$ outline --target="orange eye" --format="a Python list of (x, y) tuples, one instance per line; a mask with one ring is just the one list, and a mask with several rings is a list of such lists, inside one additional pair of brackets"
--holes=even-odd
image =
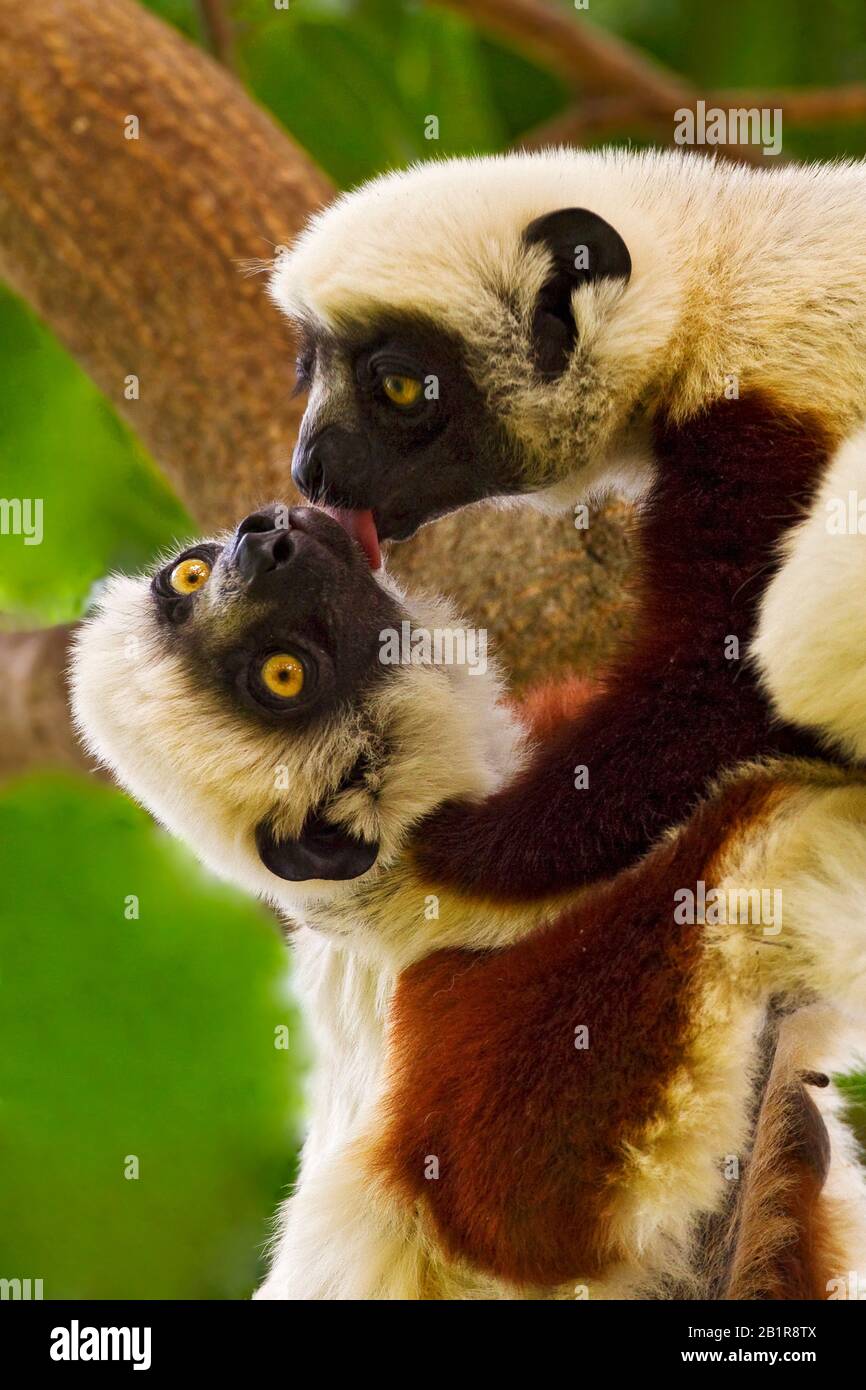
[(177, 592), (184, 595), (192, 594), (203, 588), (211, 574), (211, 567), (208, 562), (200, 557), (191, 557), (179, 562), (172, 571), (170, 581), (172, 588)]
[(260, 673), (263, 684), (272, 693), (282, 698), (291, 699), (300, 694), (304, 684), (304, 669), (298, 658), (286, 653), (272, 655), (263, 665)]
[(417, 379), (410, 376), (390, 374), (382, 378), (382, 389), (388, 400), (393, 404), (401, 408), (407, 408), (416, 403), (422, 394), (422, 383)]

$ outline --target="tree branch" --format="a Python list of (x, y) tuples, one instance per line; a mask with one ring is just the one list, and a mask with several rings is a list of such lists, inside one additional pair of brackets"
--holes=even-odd
[[(301, 407), (289, 398), (291, 351), (286, 331), (264, 298), (261, 282), (243, 278), (236, 263), (292, 236), (331, 189), (324, 178), (219, 66), (146, 11), (128, 0), (44, 0), (38, 7), (0, 0), (0, 274), (28, 300), (90, 374), (161, 463), (189, 510), (208, 528), (225, 524), (254, 502), (287, 489), (289, 452)], [(0, 636), (0, 660), (7, 675), (0, 690), (0, 768), (19, 771), (30, 762), (77, 759), (65, 703), (65, 629)], [(139, 399), (129, 399), (125, 382), (137, 377)]]
[(832, 88), (796, 89), (725, 89), (708, 94), (705, 99), (708, 108), (714, 106), (724, 109), (738, 108), (781, 109), (785, 122), (804, 125), (853, 119), (866, 114), (866, 83), (851, 83)]
[[(514, 46), (544, 67), (592, 95), (602, 93), (605, 103), (623, 93), (626, 103), (634, 105), (655, 128), (668, 130), (668, 141), (673, 137), (675, 111), (693, 105), (700, 95), (691, 83), (617, 37), (606, 32), (581, 15), (572, 15), (547, 0), (436, 0), (440, 4), (461, 13)], [(528, 133), (516, 144), (527, 149), (578, 141), (582, 130), (579, 105), (571, 122), (567, 113)], [(719, 145), (703, 152), (738, 163), (763, 164), (765, 157), (760, 147), (745, 145)]]
[(197, 0), (201, 27), (208, 46), (214, 57), (230, 70), (235, 70), (234, 32), (230, 16), (227, 12), (223, 0)]
[(578, 85), (591, 92), (639, 92), (646, 107), (667, 113), (687, 103), (692, 90), (690, 83), (619, 38), (601, 29), (583, 16), (551, 4), (546, 0), (436, 0), (439, 4), (460, 13), (473, 23), (488, 30), (571, 85)]
[(2, 702), (0, 706), (3, 722), (0, 744), (0, 778), (5, 778), (39, 765), (87, 768), (91, 766), (72, 730), (67, 713), (67, 692), (65, 674), (68, 661), (68, 645), (73, 629), (66, 626), (56, 626), (32, 632), (12, 633), (0, 632), (0, 665), (3, 671)]
[[(579, 144), (617, 135), (626, 130), (670, 140), (673, 127), (671, 113), (661, 114), (648, 109), (640, 96), (615, 96), (604, 98), (588, 98), (567, 108), (545, 123), (527, 132), (518, 143), (520, 148), (535, 149), (558, 144)], [(707, 108), (735, 109), (782, 110), (783, 125), (806, 125), (853, 119), (866, 113), (866, 84), (850, 84), (835, 89), (750, 91), (734, 89), (708, 93), (703, 99)], [(721, 147), (729, 155), (734, 155), (739, 147)]]

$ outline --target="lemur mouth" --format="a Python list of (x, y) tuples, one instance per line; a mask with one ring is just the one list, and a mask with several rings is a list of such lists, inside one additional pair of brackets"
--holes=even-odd
[(372, 510), (358, 510), (332, 507), (325, 505), (321, 509), (340, 524), (350, 537), (360, 545), (366, 556), (371, 569), (375, 571), (381, 568), (382, 559), (376, 522)]

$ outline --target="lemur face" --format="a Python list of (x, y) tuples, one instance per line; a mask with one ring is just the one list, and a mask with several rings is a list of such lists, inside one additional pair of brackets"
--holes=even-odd
[(632, 373), (646, 368), (646, 351), (622, 352), (638, 335), (628, 327), (604, 341), (632, 275), (631, 256), (622, 232), (592, 209), (553, 202), (563, 195), (562, 180), (493, 162), (439, 163), (378, 180), (336, 203), (316, 220), (292, 252), (277, 259), (269, 293), (297, 323), (301, 338), (297, 381), (311, 393), (293, 463), (293, 476), (302, 493), (342, 511), (369, 514), (380, 539), (404, 539), (429, 520), (483, 498), (544, 494), (547, 506), (564, 480), (591, 479), (615, 432), (626, 427), (634, 402)]
[(114, 579), (79, 636), (72, 673), (74, 710), (85, 739), (131, 791), (216, 868), (263, 891), (262, 873), (292, 882), (346, 880), (370, 870), (379, 852), (378, 836), (325, 820), (321, 810), (331, 797), (363, 784), (379, 751), (374, 714), (390, 672), (379, 660), (380, 631), (399, 625), (405, 610), (371, 572), (367, 559), (335, 521), (313, 508), (267, 508), (245, 518), (231, 535), (199, 543), (171, 557), (152, 577)]
[(337, 332), (309, 319), (303, 328), (297, 368), (299, 387), (309, 387), (310, 396), (294, 455), (292, 476), (303, 495), (342, 511), (371, 511), (378, 538), (401, 540), (410, 537), (425, 521), (489, 496), (517, 494), (525, 490), (523, 452), (518, 441), (511, 437), (470, 374), (460, 340), (430, 319), (406, 314), (346, 324)]
[(270, 507), (247, 516), (227, 540), (201, 543), (174, 557), (154, 575), (150, 587), (153, 623), (166, 650), (176, 653), (202, 689), (209, 688), (229, 705), (243, 710), (264, 728), (280, 729), (288, 722), (304, 725), (324, 720), (346, 702), (362, 700), (368, 685), (384, 674), (378, 659), (380, 630), (399, 622), (402, 610), (372, 575), (366, 559), (340, 526), (319, 509)]
[(87, 745), (128, 790), (217, 873), (298, 917), (312, 900), (351, 890), (352, 881), (378, 875), (398, 858), (410, 826), (443, 800), (492, 787), (507, 739), (494, 708), (498, 687), (495, 668), (479, 677), (464, 665), (442, 666), (419, 654), (385, 660), (382, 645), (407, 627), (450, 628), (455, 622), (447, 607), (431, 600), (412, 607), (334, 520), (315, 508), (266, 508), (245, 518), (234, 532), (184, 548), (148, 576), (111, 578), (77, 637), (71, 671), (73, 715)]

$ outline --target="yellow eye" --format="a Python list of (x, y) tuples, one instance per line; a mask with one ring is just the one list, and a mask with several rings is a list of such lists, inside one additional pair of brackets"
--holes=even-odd
[(296, 697), (302, 690), (304, 683), (304, 670), (300, 661), (295, 657), (286, 653), (272, 655), (263, 665), (260, 672), (262, 680), (267, 689), (277, 696), (287, 699)]
[(402, 408), (409, 407), (417, 402), (422, 392), (422, 383), (416, 378), (410, 376), (389, 374), (382, 379), (382, 388), (387, 398), (395, 405)]
[(172, 571), (170, 581), (172, 588), (177, 592), (185, 595), (193, 593), (203, 588), (211, 573), (211, 567), (208, 562), (200, 557), (191, 557), (179, 562)]

